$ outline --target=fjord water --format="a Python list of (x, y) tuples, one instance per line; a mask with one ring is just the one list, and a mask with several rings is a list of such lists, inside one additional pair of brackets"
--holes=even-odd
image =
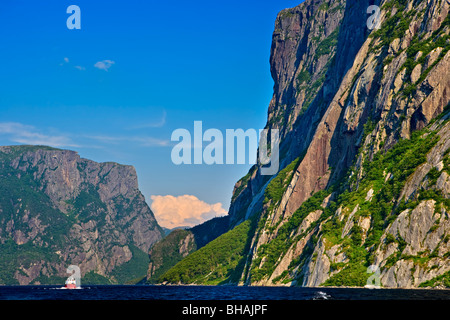
[(88, 285), (72, 290), (63, 289), (59, 286), (0, 286), (0, 300), (450, 300), (450, 290), (408, 289), (375, 289), (353, 288), (312, 288), (290, 287), (248, 287), (226, 286), (143, 286), (129, 285), (105, 286)]

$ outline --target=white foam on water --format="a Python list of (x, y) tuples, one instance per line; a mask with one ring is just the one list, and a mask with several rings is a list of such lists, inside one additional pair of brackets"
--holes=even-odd
[(318, 291), (313, 298), (313, 300), (329, 300), (327, 299), (331, 298), (331, 296), (324, 292), (320, 291)]

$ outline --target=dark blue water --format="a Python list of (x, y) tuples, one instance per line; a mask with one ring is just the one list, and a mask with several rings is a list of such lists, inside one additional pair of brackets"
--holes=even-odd
[(80, 289), (72, 290), (62, 289), (58, 286), (0, 286), (0, 300), (450, 300), (450, 290), (435, 290), (387, 289), (323, 288), (269, 287), (246, 287), (224, 286), (91, 286), (85, 285)]

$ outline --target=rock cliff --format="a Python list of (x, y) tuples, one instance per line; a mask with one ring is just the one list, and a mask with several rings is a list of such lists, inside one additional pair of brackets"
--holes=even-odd
[[(364, 286), (375, 276), (383, 287), (409, 287), (450, 285), (448, 198), (448, 113), (450, 82), (449, 70), (450, 48), (449, 2), (439, 0), (384, 0), (380, 1), (308, 0), (296, 7), (281, 11), (276, 19), (270, 61), (274, 85), (274, 94), (269, 106), (267, 128), (279, 128), (281, 133), (280, 156), (281, 169), (277, 175), (269, 178), (259, 174), (260, 168), (257, 164), (235, 185), (230, 210), (230, 229), (248, 219), (258, 222), (250, 234), (248, 250), (241, 258), (244, 265), (239, 283), (254, 285), (291, 285), (314, 286), (325, 285)], [(374, 4), (380, 8), (380, 28), (369, 29), (367, 22), (371, 14), (368, 8)]]
[[(332, 68), (334, 74), (343, 69), (345, 73), (325, 112), (315, 128), (315, 133), (279, 202), (263, 208), (263, 217), (267, 215), (265, 225), (255, 234), (252, 252), (253, 260), (251, 269), (243, 280), (248, 283), (265, 285), (288, 283), (308, 286), (329, 285), (364, 285), (368, 277), (367, 269), (371, 263), (382, 270), (381, 285), (388, 287), (416, 287), (428, 280), (447, 273), (450, 266), (448, 259), (448, 247), (441, 243), (448, 233), (446, 207), (436, 208), (443, 219), (431, 219), (435, 214), (431, 203), (423, 207), (423, 202), (436, 194), (422, 190), (436, 187), (421, 185), (422, 181), (432, 164), (409, 168), (411, 175), (395, 181), (397, 189), (404, 183), (403, 192), (389, 190), (391, 198), (380, 197), (390, 187), (372, 186), (363, 194), (365, 199), (375, 198), (378, 204), (368, 209), (359, 204), (347, 203), (342, 193), (359, 193), (367, 181), (368, 170), (364, 166), (392, 150), (400, 139), (411, 139), (412, 132), (423, 128), (442, 112), (449, 102), (448, 50), (449, 44), (448, 3), (441, 1), (381, 1), (381, 27), (368, 35), (365, 21), (369, 15), (363, 13), (372, 3), (361, 1), (357, 5), (347, 2), (336, 49), (338, 56), (345, 46), (354, 46), (358, 49), (351, 64), (343, 68)], [(424, 242), (429, 228), (423, 234), (402, 238), (414, 230), (409, 221), (401, 223), (405, 235), (391, 233), (394, 242), (406, 241), (386, 265), (380, 252), (385, 251), (383, 235), (399, 220), (394, 217), (402, 203), (413, 201), (408, 196), (414, 193), (419, 203), (409, 215), (427, 216), (441, 233), (432, 237), (436, 241), (425, 251), (416, 245)], [(332, 207), (322, 211), (322, 218), (315, 214), (316, 226), (307, 232), (293, 231), (296, 221), (309, 218), (312, 213), (303, 212), (303, 218), (295, 215), (305, 207), (306, 201), (322, 190), (327, 190), (339, 206), (334, 213)], [(278, 238), (287, 230), (299, 234), (298, 239), (289, 237), (289, 246), (282, 250), (271, 249)], [(440, 162), (447, 147), (442, 147), (439, 152), (435, 149), (420, 151)], [(444, 146), (447, 146), (446, 133), (449, 127), (445, 124), (441, 129), (433, 128), (433, 133), (438, 133)], [(433, 251), (436, 256), (419, 266), (416, 259), (428, 260)], [(374, 210), (385, 211), (380, 218)], [(409, 256), (408, 247), (415, 254), (414, 258)], [(340, 231), (339, 241), (332, 234)], [(427, 61), (426, 68), (419, 67)], [(413, 186), (409, 179), (417, 182)]]
[(184, 258), (191, 253), (203, 247), (208, 243), (215, 239), (219, 236), (228, 231), (229, 216), (214, 218), (199, 225), (186, 229), (180, 229), (174, 230), (161, 240), (154, 245), (149, 252), (150, 261), (147, 273), (147, 283), (159, 283), (159, 277)]
[(152, 245), (162, 237), (162, 232), (138, 187), (136, 172), (132, 166), (120, 165), (116, 163), (99, 163), (81, 158), (76, 152), (36, 146), (0, 147), (0, 237), (1, 263), (0, 284), (36, 284), (61, 283), (70, 275), (65, 272), (69, 265), (76, 265), (80, 268), (83, 282), (100, 283), (121, 283), (145, 276), (147, 258), (147, 252)]

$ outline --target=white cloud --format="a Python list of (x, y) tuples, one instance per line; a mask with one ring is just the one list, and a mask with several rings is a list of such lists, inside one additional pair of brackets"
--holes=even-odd
[(4, 122), (0, 124), (0, 135), (6, 136), (9, 140), (16, 143), (34, 145), (45, 145), (55, 147), (76, 147), (77, 145), (72, 142), (69, 138), (63, 135), (47, 135), (40, 132), (34, 127), (32, 126), (14, 122)]
[(101, 70), (108, 71), (108, 70), (115, 62), (111, 60), (101, 60), (103, 61), (99, 61), (94, 64), (94, 67), (99, 69)]
[[(16, 122), (0, 122), (0, 138), (2, 138), (13, 143), (32, 145), (45, 145), (59, 148), (60, 147), (94, 147), (99, 148), (98, 143), (104, 146), (132, 144), (142, 147), (166, 147), (171, 145), (171, 141), (148, 136), (120, 136), (77, 134), (62, 134), (54, 131), (42, 130), (30, 125), (28, 125)], [(95, 146), (90, 142), (95, 141)]]
[(170, 145), (170, 141), (146, 136), (118, 136), (96, 135), (84, 135), (83, 137), (88, 139), (95, 140), (102, 143), (114, 144), (123, 143), (136, 143), (141, 146), (148, 147), (158, 146), (162, 147)]
[(152, 202), (151, 208), (154, 213), (157, 220), (160, 225), (167, 228), (173, 228), (181, 226), (187, 226), (191, 227), (199, 224), (218, 216), (222, 216), (227, 214), (221, 203), (209, 204), (192, 195), (182, 195), (177, 197), (170, 195), (164, 196), (151, 196)]
[(159, 146), (162, 147), (168, 146), (170, 145), (170, 141), (156, 138), (150, 137), (132, 137), (131, 136), (130, 141), (134, 141), (145, 147)]
[(159, 128), (163, 127), (166, 123), (167, 113), (165, 110), (163, 110), (161, 118), (155, 121), (148, 122), (134, 125), (129, 128), (129, 130), (143, 129), (150, 128)]
[(62, 62), (58, 65), (63, 66), (65, 64), (69, 63), (69, 58), (68, 57), (64, 57), (63, 60), (63, 62)]
[(82, 71), (86, 70), (86, 68), (82, 66), (77, 66), (73, 67), (75, 68)]

